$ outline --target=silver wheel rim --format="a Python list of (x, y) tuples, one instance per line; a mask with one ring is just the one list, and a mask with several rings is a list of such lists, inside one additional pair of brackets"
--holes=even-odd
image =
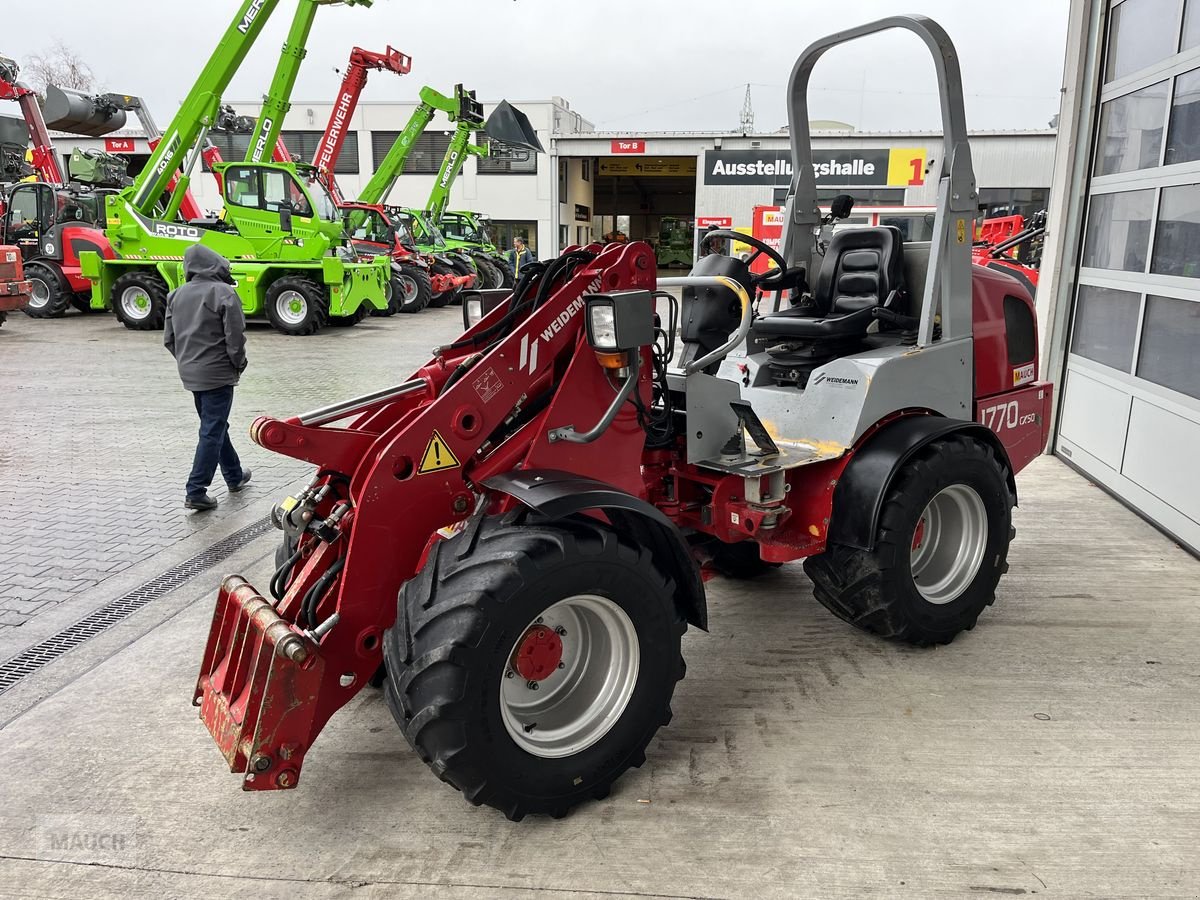
[[(636, 684), (640, 661), (640, 648), (635, 627), (626, 612), (608, 598), (591, 594), (571, 596), (551, 606), (525, 631), (513, 646), (500, 687), (500, 707), (505, 728), (519, 748), (541, 758), (560, 758), (577, 754), (599, 741), (623, 715)], [(527, 682), (513, 663), (521, 646), (534, 629), (561, 630), (562, 655), (560, 664), (540, 681)]]
[(398, 279), (402, 287), (402, 302), (405, 304), (411, 303), (416, 298), (418, 291), (417, 283), (413, 278), (407, 275), (399, 275)]
[(390, 280), (384, 285), (385, 302), (388, 306), (391, 304), (394, 293), (391, 280)]
[(308, 315), (308, 301), (302, 293), (296, 290), (289, 289), (281, 292), (276, 299), (275, 304), (276, 312), (280, 321), (290, 325), (298, 325), (303, 323)]
[(30, 298), (27, 305), (31, 308), (36, 309), (41, 309), (49, 304), (51, 292), (49, 285), (45, 280), (39, 277), (30, 278), (31, 289)]
[(135, 285), (128, 287), (122, 291), (120, 299), (121, 308), (127, 319), (134, 320), (141, 320), (146, 318), (151, 314), (152, 302), (150, 295), (144, 288)]
[(932, 498), (917, 523), (911, 546), (911, 571), (915, 586), (925, 600), (940, 605), (952, 602), (960, 597), (974, 580), (982, 565), (988, 537), (988, 520), (986, 508), (978, 493), (968, 485), (956, 484), (945, 488)]

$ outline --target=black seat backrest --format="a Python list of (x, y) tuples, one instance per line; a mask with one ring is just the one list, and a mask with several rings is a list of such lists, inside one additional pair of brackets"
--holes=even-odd
[(814, 301), (820, 316), (840, 316), (863, 309), (883, 305), (893, 290), (904, 290), (903, 236), (896, 226), (845, 228), (834, 234), (823, 259), (814, 290)]

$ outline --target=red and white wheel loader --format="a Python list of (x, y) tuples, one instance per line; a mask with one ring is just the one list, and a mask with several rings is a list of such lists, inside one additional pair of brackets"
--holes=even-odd
[[(260, 417), (251, 428), (258, 445), (313, 464), (312, 482), (274, 511), (285, 537), (266, 593), (231, 575), (220, 589), (194, 698), (202, 720), (246, 790), (294, 788), (320, 730), (334, 713), (377, 677), (405, 738), (441, 780), (514, 819), (533, 813), (561, 816), (580, 801), (603, 797), (670, 718), (673, 689), (685, 671), (680, 640), (688, 626), (707, 628), (702, 561), (735, 576), (803, 558), (818, 600), (846, 622), (880, 636), (922, 645), (949, 643), (990, 605), (1007, 564), (1016, 473), (1040, 453), (1046, 443), (1052, 386), (1039, 378), (1033, 298), (1017, 279), (971, 264), (976, 195), (956, 51), (940, 25), (922, 17), (893, 17), (820, 40), (803, 52), (791, 74), (788, 98), (794, 172), (781, 251), (728, 232), (776, 261), (775, 271), (754, 275), (743, 260), (710, 254), (686, 277), (658, 281), (653, 250), (643, 242), (569, 248), (557, 259), (524, 267), (511, 293), (478, 295), (467, 310), (483, 316), (398, 385), (290, 418)], [(888, 227), (840, 230), (823, 246), (807, 126), (807, 89), (812, 66), (830, 47), (892, 28), (915, 33), (933, 53), (945, 126), (934, 240), (909, 244)]]

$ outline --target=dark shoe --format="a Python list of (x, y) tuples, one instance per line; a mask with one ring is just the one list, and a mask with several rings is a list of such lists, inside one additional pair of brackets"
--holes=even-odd
[(200, 511), (207, 511), (217, 508), (219, 502), (205, 494), (185, 498), (185, 508)]
[(237, 493), (241, 491), (250, 483), (252, 474), (250, 469), (246, 467), (243, 467), (243, 475), (240, 481), (235, 484), (228, 484), (228, 490), (232, 493)]

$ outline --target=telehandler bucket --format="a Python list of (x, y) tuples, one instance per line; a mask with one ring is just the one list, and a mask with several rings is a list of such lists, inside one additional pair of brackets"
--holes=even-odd
[(545, 152), (535, 130), (524, 113), (510, 104), (506, 100), (502, 100), (486, 121), (484, 131), (490, 139), (511, 147), (523, 149), (538, 153)]
[(48, 85), (43, 114), (49, 128), (80, 135), (98, 137), (122, 129), (126, 122), (126, 112), (105, 103), (101, 98), (70, 89)]

